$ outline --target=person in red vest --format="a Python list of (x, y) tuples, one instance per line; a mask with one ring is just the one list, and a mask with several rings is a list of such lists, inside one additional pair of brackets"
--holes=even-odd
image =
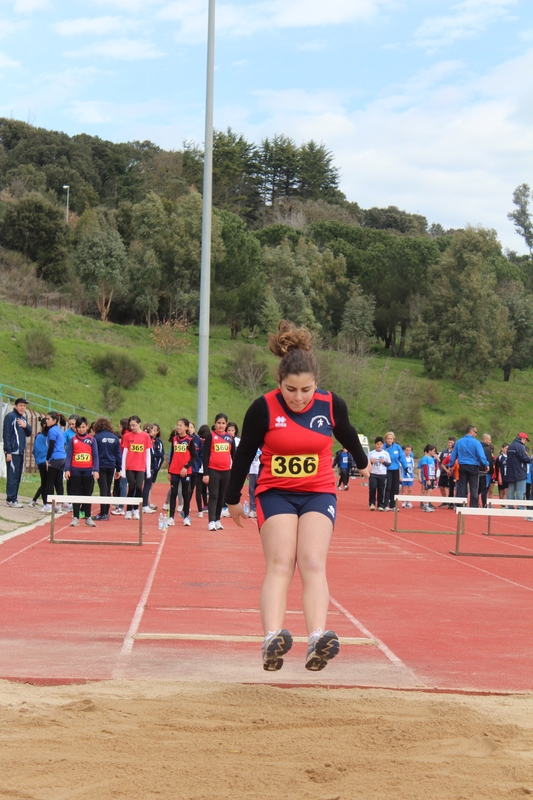
[(189, 433), (189, 420), (180, 417), (176, 425), (176, 433), (173, 437), (170, 445), (169, 458), (168, 478), (171, 482), (170, 507), (170, 515), (168, 521), (168, 526), (175, 525), (174, 519), (180, 482), (182, 487), (184, 526), (191, 526), (190, 514), (191, 484), (192, 465), (196, 458), (197, 452), (193, 438)]
[(203, 454), (203, 483), (207, 485), (209, 489), (208, 511), (209, 515), (208, 531), (223, 530), (220, 518), (225, 499), (225, 492), (228, 484), (231, 467), (235, 452), (235, 443), (233, 437), (226, 431), (228, 420), (227, 414), (219, 413), (216, 417), (212, 432), (208, 433), (204, 441)]
[[(91, 497), (93, 492), (94, 483), (99, 477), (99, 460), (97, 443), (93, 436), (87, 432), (88, 426), (86, 417), (77, 417), (75, 425), (75, 434), (68, 443), (65, 465), (65, 477), (70, 482), (72, 495)], [(85, 513), (85, 525), (96, 528), (92, 515), (91, 504), (73, 503), (73, 517), (70, 524), (73, 528), (79, 525), (80, 509)]]
[[(128, 423), (129, 430), (124, 435), (122, 441), (122, 470), (121, 475), (127, 479), (128, 489), (128, 497), (142, 498), (145, 478), (151, 478), (151, 450), (154, 445), (149, 434), (142, 430), (140, 417), (136, 416), (130, 416)], [(132, 511), (128, 509), (124, 515), (125, 519), (132, 519)], [(133, 513), (133, 519), (139, 519), (139, 512), (136, 507)]]
[(339, 639), (334, 631), (326, 629), (329, 595), (326, 573), (326, 562), (336, 514), (336, 482), (332, 464), (332, 434), (351, 453), (362, 476), (369, 478), (369, 464), (356, 431), (350, 422), (346, 403), (337, 395), (317, 388), (318, 364), (311, 350), (312, 334), (282, 319), (276, 335), (269, 334), (270, 350), (280, 358), (277, 388), (254, 401), (245, 415), (241, 441), (235, 455), (226, 497), (231, 518), (240, 526), (245, 515), (240, 500), (241, 490), (257, 450), (261, 448), (260, 467), (255, 491), (257, 516), (266, 564), (266, 572), (260, 596), (260, 608), (265, 637), (262, 648), (263, 668), (269, 671), (281, 669), (284, 655), (292, 648), (292, 635), (283, 626), (286, 609), (287, 593), (297, 565), (302, 582), (302, 604), (308, 635), (308, 643), (305, 667), (312, 671), (322, 670), (339, 651)]

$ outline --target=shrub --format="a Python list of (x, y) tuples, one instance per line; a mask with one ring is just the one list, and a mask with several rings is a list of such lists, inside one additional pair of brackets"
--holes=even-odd
[(164, 362), (163, 362), (158, 365), (157, 370), (160, 375), (165, 376), (167, 375), (169, 367), (167, 366), (169, 365)]
[(96, 357), (93, 361), (93, 367), (94, 371), (106, 377), (113, 383), (125, 389), (131, 388), (138, 384), (145, 376), (144, 368), (136, 361), (123, 353), (116, 353), (108, 352)]
[(261, 351), (256, 346), (246, 346), (239, 350), (235, 358), (228, 362), (228, 369), (227, 378), (232, 385), (247, 396), (255, 396), (267, 387), (269, 380), (269, 368), (261, 356)]
[(122, 404), (124, 400), (124, 396), (119, 387), (114, 386), (111, 379), (107, 378), (104, 382), (102, 389), (103, 396), (103, 400), (106, 410), (111, 413), (115, 412)]
[(31, 366), (35, 367), (38, 366), (49, 368), (53, 363), (56, 351), (54, 343), (49, 334), (40, 330), (26, 332), (25, 341), (26, 353)]

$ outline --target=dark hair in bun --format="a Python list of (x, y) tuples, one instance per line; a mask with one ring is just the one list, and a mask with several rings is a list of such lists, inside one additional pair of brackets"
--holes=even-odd
[(308, 330), (303, 327), (299, 328), (289, 321), (281, 320), (278, 325), (277, 334), (269, 334), (269, 346), (271, 351), (281, 359), (278, 370), (278, 378), (280, 382), (288, 375), (297, 375), (310, 372), (318, 381), (318, 363), (311, 349), (313, 336)]

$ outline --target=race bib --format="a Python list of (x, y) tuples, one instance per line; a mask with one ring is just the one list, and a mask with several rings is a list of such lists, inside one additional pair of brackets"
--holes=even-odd
[(92, 456), (88, 453), (77, 453), (74, 457), (74, 463), (85, 463), (90, 462)]
[(291, 478), (310, 477), (316, 475), (318, 471), (319, 460), (318, 455), (305, 455), (283, 456), (274, 455), (272, 458), (271, 472), (274, 477), (285, 478)]
[(214, 446), (214, 452), (217, 453), (229, 453), (230, 451), (230, 447), (229, 443), (225, 442), (223, 443), (215, 443)]
[(144, 444), (140, 443), (132, 443), (130, 446), (130, 451), (133, 453), (140, 453), (144, 452)]
[(188, 448), (187, 443), (183, 443), (177, 444), (177, 442), (174, 446), (174, 452), (177, 453), (186, 453)]

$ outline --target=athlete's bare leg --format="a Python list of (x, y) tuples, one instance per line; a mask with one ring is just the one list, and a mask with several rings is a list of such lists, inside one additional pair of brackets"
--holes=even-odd
[(281, 514), (269, 518), (263, 524), (260, 531), (266, 566), (266, 572), (260, 595), (260, 603), (261, 619), (265, 634), (269, 631), (276, 631), (282, 628), (286, 610), (287, 592), (295, 570), (297, 547), (298, 525), (298, 516), (289, 514)]
[(319, 628), (326, 631), (326, 623), (329, 604), (329, 591), (326, 574), (326, 561), (333, 530), (333, 523), (324, 515), (317, 512), (308, 512), (299, 519), (297, 550), (297, 563), (303, 586), (302, 597), (302, 604), (308, 635)]

